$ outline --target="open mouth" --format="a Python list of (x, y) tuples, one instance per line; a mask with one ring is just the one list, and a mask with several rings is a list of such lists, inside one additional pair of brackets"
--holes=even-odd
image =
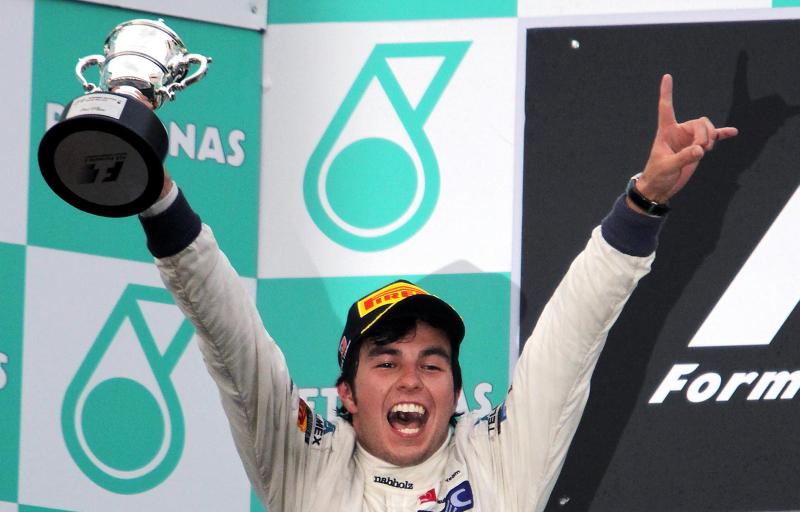
[(421, 404), (409, 403), (400, 403), (393, 406), (387, 415), (387, 419), (392, 428), (396, 431), (404, 435), (413, 435), (418, 433), (426, 423), (428, 416), (426, 409)]

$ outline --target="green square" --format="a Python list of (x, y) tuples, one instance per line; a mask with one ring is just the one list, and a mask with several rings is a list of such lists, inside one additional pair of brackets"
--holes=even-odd
[[(176, 100), (159, 108), (157, 113), (169, 133), (180, 134), (171, 139), (177, 156), (168, 156), (165, 165), (204, 220), (215, 227), (215, 233), (234, 264), (244, 276), (255, 276), (258, 227), (258, 193), (260, 158), (261, 78), (262, 40), (259, 32), (218, 25), (171, 18), (164, 22), (179, 34), (189, 51), (213, 57), (207, 76), (176, 95)], [(48, 188), (41, 176), (36, 158), (39, 142), (45, 130), (49, 103), (63, 105), (81, 95), (82, 90), (74, 73), (74, 66), (79, 57), (102, 52), (105, 38), (118, 23), (135, 18), (156, 18), (151, 14), (64, 0), (37, 0), (34, 17), (34, 52), (31, 117), (31, 155), (28, 242), (33, 245), (141, 261), (152, 260), (145, 246), (144, 236), (136, 218), (112, 219), (93, 216), (68, 206)], [(90, 68), (84, 73), (88, 81), (98, 83), (97, 68)]]
[(0, 433), (0, 501), (17, 502), (18, 484), (22, 367), (25, 270), (25, 246), (0, 243), (0, 304), (4, 304), (0, 311), (0, 412)]
[(274, 24), (285, 23), (375, 21), (469, 18), (513, 17), (517, 15), (517, 0), (389, 0), (377, 2), (368, 0), (313, 0), (302, 2), (295, 0), (270, 0), (268, 10), (268, 23)]
[[(407, 279), (451, 304), (462, 317), (466, 326), (466, 334), (460, 352), (465, 397), (471, 410), (479, 406), (472, 394), (478, 384), (484, 382), (492, 383), (492, 390), (484, 396), (495, 405), (504, 399), (508, 383), (510, 276), (506, 273), (480, 273), (419, 276), (381, 276), (359, 277), (272, 279), (259, 279), (257, 294), (257, 304), (268, 330), (284, 352), (294, 384), (302, 388), (321, 388), (334, 386), (338, 374), (337, 351), (348, 308), (358, 298), (399, 278)], [(325, 398), (314, 399), (318, 411), (325, 411)]]
[(772, 6), (775, 7), (785, 7), (800, 6), (800, 0), (773, 0)]

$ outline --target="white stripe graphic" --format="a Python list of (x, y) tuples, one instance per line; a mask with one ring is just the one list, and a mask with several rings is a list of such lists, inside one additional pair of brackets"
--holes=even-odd
[(690, 342), (688, 347), (710, 347), (768, 345), (792, 312), (800, 299), (800, 267), (797, 260), (800, 249), (800, 237), (797, 230), (800, 225), (800, 186), (775, 220), (737, 275)]

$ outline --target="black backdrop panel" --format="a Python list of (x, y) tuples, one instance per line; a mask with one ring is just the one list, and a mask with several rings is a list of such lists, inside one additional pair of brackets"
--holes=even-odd
[[(522, 264), (521, 333), (529, 333), (543, 306), (568, 265), (633, 174), (643, 169), (655, 131), (659, 81), (665, 71), (674, 75), (674, 104), (679, 121), (706, 114), (716, 125), (736, 125), (742, 133), (706, 155), (690, 185), (672, 201), (674, 209), (663, 228), (654, 270), (640, 285), (612, 331), (595, 374), (588, 406), (547, 510), (554, 511), (744, 511), (789, 510), (800, 509), (799, 399), (747, 400), (747, 390), (735, 393), (729, 401), (689, 402), (685, 390), (670, 393), (662, 404), (647, 403), (674, 364), (693, 363), (700, 366), (687, 380), (712, 371), (724, 382), (734, 373), (800, 369), (800, 308), (796, 307), (771, 343), (765, 346), (699, 348), (686, 346), (800, 183), (800, 22), (784, 21), (534, 29), (527, 32)], [(770, 293), (767, 284), (753, 293)]]

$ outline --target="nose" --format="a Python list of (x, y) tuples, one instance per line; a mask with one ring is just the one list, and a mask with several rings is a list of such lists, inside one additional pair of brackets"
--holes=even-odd
[(418, 389), (422, 387), (422, 382), (420, 376), (419, 369), (414, 365), (405, 365), (402, 369), (397, 381), (397, 385), (398, 389), (406, 391)]

